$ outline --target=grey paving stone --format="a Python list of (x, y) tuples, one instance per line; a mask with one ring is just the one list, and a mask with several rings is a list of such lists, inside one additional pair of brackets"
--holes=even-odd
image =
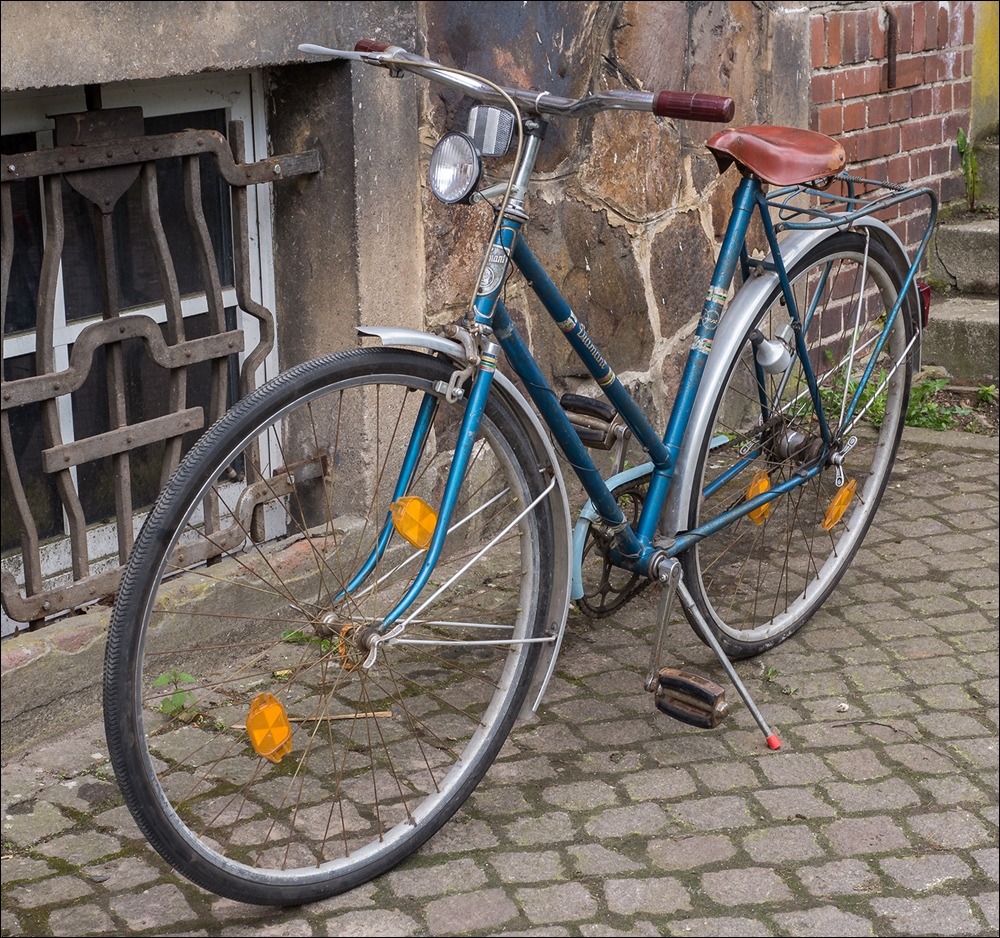
[(834, 861), (820, 866), (800, 867), (795, 872), (807, 890), (813, 895), (818, 896), (851, 895), (859, 893), (871, 893), (877, 891), (880, 885), (879, 877), (864, 860), (857, 859)]
[(17, 886), (8, 890), (5, 895), (15, 901), (21, 909), (31, 909), (61, 903), (67, 903), (93, 894), (92, 887), (74, 876), (61, 875)]
[(111, 911), (123, 920), (128, 928), (133, 931), (168, 928), (174, 925), (196, 919), (197, 915), (188, 903), (180, 889), (171, 883), (150, 887), (141, 893), (124, 894), (113, 897), (110, 902)]
[(730, 938), (760, 938), (772, 935), (773, 931), (761, 922), (750, 918), (736, 917), (717, 917), (713, 918), (689, 918), (672, 921), (672, 930), (677, 934), (715, 938), (719, 936), (730, 936)]
[(911, 828), (936, 847), (949, 848), (963, 848), (978, 847), (989, 839), (989, 834), (983, 823), (970, 813), (960, 808), (955, 808), (942, 812), (909, 817), (908, 823)]
[(614, 850), (599, 844), (586, 844), (567, 848), (567, 853), (571, 858), (572, 869), (582, 877), (600, 877), (643, 869), (643, 864)]
[(639, 879), (610, 879), (604, 885), (604, 891), (609, 911), (622, 915), (647, 914), (666, 916), (681, 911), (691, 911), (691, 898), (687, 891), (676, 879), (652, 877)]
[(905, 807), (920, 804), (920, 797), (903, 779), (889, 778), (861, 783), (832, 783), (824, 786), (831, 801), (849, 813), (854, 813)]
[(598, 902), (583, 883), (567, 883), (541, 888), (523, 888), (516, 891), (516, 898), (528, 920), (533, 923), (540, 924), (558, 922), (571, 922), (592, 919), (598, 910)]
[(95, 935), (116, 931), (116, 925), (106, 911), (96, 904), (89, 904), (81, 905), (77, 904), (67, 908), (54, 910), (49, 914), (48, 925), (55, 935)]
[(614, 837), (624, 837), (636, 834), (654, 835), (669, 824), (668, 816), (660, 806), (651, 802), (647, 802), (620, 808), (607, 809), (598, 814), (585, 825), (585, 829), (591, 836), (599, 838)]
[(504, 925), (519, 914), (516, 904), (499, 889), (484, 889), (471, 893), (464, 893), (433, 900), (426, 905), (425, 912), (427, 925), (432, 935), (450, 934), (460, 931), (494, 930)]
[(906, 858), (886, 858), (881, 861), (881, 867), (891, 878), (908, 889), (916, 891), (928, 891), (950, 881), (967, 879), (973, 871), (958, 856), (937, 854)]
[(547, 802), (570, 811), (614, 805), (618, 800), (614, 788), (606, 782), (593, 780), (576, 782), (565, 785), (552, 786), (543, 790), (542, 797)]
[(4, 839), (22, 846), (33, 845), (73, 826), (73, 822), (68, 818), (54, 805), (45, 801), (33, 800), (29, 802), (22, 802), (7, 809), (4, 814), (3, 823), (3, 831)]
[(412, 866), (392, 871), (386, 876), (387, 884), (396, 896), (410, 898), (422, 898), (439, 895), (444, 892), (469, 891), (485, 884), (486, 877), (483, 871), (473, 859), (457, 859), (436, 864), (432, 867), (422, 868)]
[(691, 774), (686, 769), (664, 769), (660, 768), (629, 774), (623, 781), (623, 786), (631, 800), (651, 800), (668, 799), (691, 794), (696, 790), (697, 786)]
[(893, 930), (903, 935), (924, 935), (928, 934), (951, 935), (972, 935), (981, 932), (978, 917), (969, 901), (962, 896), (936, 896), (920, 899), (881, 898), (872, 900), (871, 904), (876, 914), (885, 919)]
[(782, 788), (756, 792), (755, 797), (762, 805), (771, 817), (777, 819), (831, 817), (836, 815), (835, 809), (817, 792), (810, 788)]
[(722, 905), (732, 906), (761, 904), (788, 900), (792, 898), (792, 893), (782, 879), (773, 870), (756, 867), (752, 869), (732, 869), (722, 872), (708, 872), (701, 874), (702, 889), (710, 898)]
[(425, 934), (426, 932), (419, 922), (412, 917), (401, 912), (379, 909), (363, 911), (350, 911), (324, 919), (324, 935), (342, 935), (363, 936), (373, 938), (389, 938)]
[(714, 830), (749, 827), (757, 823), (750, 810), (746, 799), (733, 796), (720, 796), (699, 799), (669, 806), (671, 813), (679, 820), (685, 824), (701, 830)]
[(121, 844), (117, 838), (94, 832), (87, 832), (79, 834), (68, 834), (38, 847), (39, 851), (49, 856), (56, 857), (76, 866), (81, 866), (107, 856), (113, 855), (121, 851)]
[(706, 835), (704, 836), (688, 836), (650, 842), (648, 849), (649, 858), (654, 865), (666, 870), (687, 870), (727, 860), (737, 852), (737, 848), (729, 837), (718, 835)]
[(816, 938), (834, 938), (834, 936), (866, 936), (875, 934), (871, 923), (862, 916), (843, 911), (831, 906), (821, 906), (816, 908), (788, 913), (776, 913), (773, 918), (782, 928), (784, 933), (799, 936), (816, 936)]
[(497, 873), (504, 883), (531, 883), (548, 880), (559, 880), (565, 878), (564, 865), (557, 851), (545, 851), (543, 852), (515, 852), (492, 854), (489, 858), (489, 864)]
[(832, 822), (824, 827), (823, 831), (838, 854), (843, 857), (903, 850), (911, 845), (907, 836), (891, 818), (883, 816), (875, 816), (863, 818), (846, 818)]
[(787, 826), (771, 827), (748, 834), (743, 839), (743, 846), (752, 859), (759, 863), (773, 865), (809, 860), (823, 855), (823, 849), (817, 842), (815, 834), (803, 825)]
[(56, 870), (46, 862), (40, 860), (23, 857), (11, 856), (4, 858), (0, 868), (0, 882), (5, 886), (11, 883), (26, 880), (37, 880), (55, 874)]

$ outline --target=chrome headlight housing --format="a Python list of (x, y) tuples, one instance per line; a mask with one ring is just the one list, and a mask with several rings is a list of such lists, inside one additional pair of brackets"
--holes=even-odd
[(458, 132), (451, 132), (442, 137), (438, 142), (431, 155), (429, 167), (429, 181), (431, 189), (436, 198), (448, 205), (467, 201), (478, 185), (482, 170), (482, 161), (473, 141), (468, 135)]

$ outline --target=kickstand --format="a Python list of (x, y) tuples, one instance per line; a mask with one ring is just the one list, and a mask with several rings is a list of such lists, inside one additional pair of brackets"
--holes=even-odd
[(694, 621), (700, 635), (716, 655), (765, 737), (768, 747), (774, 751), (782, 746), (776, 734), (772, 732), (747, 690), (738, 676), (731, 662), (695, 604), (681, 577), (676, 584), (676, 590), (685, 609)]

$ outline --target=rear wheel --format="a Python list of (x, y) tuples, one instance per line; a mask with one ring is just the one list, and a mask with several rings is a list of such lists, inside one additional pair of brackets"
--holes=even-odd
[[(430, 582), (400, 621), (409, 620), (404, 632), (372, 649), (371, 636), (411, 583), (423, 557), (419, 530), (410, 544), (389, 521), (404, 465), (414, 464), (403, 517), (418, 527), (426, 508), (437, 508), (465, 407), (444, 395), (453, 368), (427, 354), (370, 348), (338, 355), (294, 368), (241, 403), (205, 435), (172, 479), (137, 540), (113, 613), (105, 675), (106, 724), (112, 761), (127, 804), (150, 843), (178, 870), (210, 890), (246, 902), (295, 905), (353, 888), (390, 868), (422, 844), (461, 806), (495, 758), (524, 700), (544, 635), (554, 542), (551, 513), (543, 493), (547, 480), (516, 417), (498, 394), (491, 395), (440, 560)], [(410, 446), (419, 419), (430, 420), (421, 447)]]
[[(711, 420), (701, 440), (698, 476), (703, 498), (693, 499), (689, 524), (692, 529), (766, 491), (821, 466), (821, 472), (699, 543), (683, 555), (685, 578), (697, 606), (729, 655), (735, 658), (755, 655), (791, 636), (820, 607), (845, 572), (871, 524), (888, 479), (905, 420), (911, 374), (913, 325), (906, 303), (895, 318), (882, 350), (874, 354), (903, 279), (884, 248), (854, 231), (833, 236), (808, 254), (789, 274), (809, 359), (834, 444), (826, 446), (802, 361), (795, 350), (787, 308), (779, 287), (763, 306), (734, 357)], [(788, 369), (764, 372), (753, 349), (761, 336), (793, 346)], [(853, 416), (849, 405), (873, 353), (876, 365)], [(844, 486), (838, 479), (836, 462), (842, 461)]]

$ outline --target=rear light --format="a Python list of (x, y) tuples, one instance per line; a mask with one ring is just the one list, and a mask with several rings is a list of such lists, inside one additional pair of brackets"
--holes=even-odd
[(931, 288), (929, 284), (925, 282), (917, 280), (915, 283), (920, 299), (922, 328), (927, 328), (929, 321), (930, 308), (931, 300)]

